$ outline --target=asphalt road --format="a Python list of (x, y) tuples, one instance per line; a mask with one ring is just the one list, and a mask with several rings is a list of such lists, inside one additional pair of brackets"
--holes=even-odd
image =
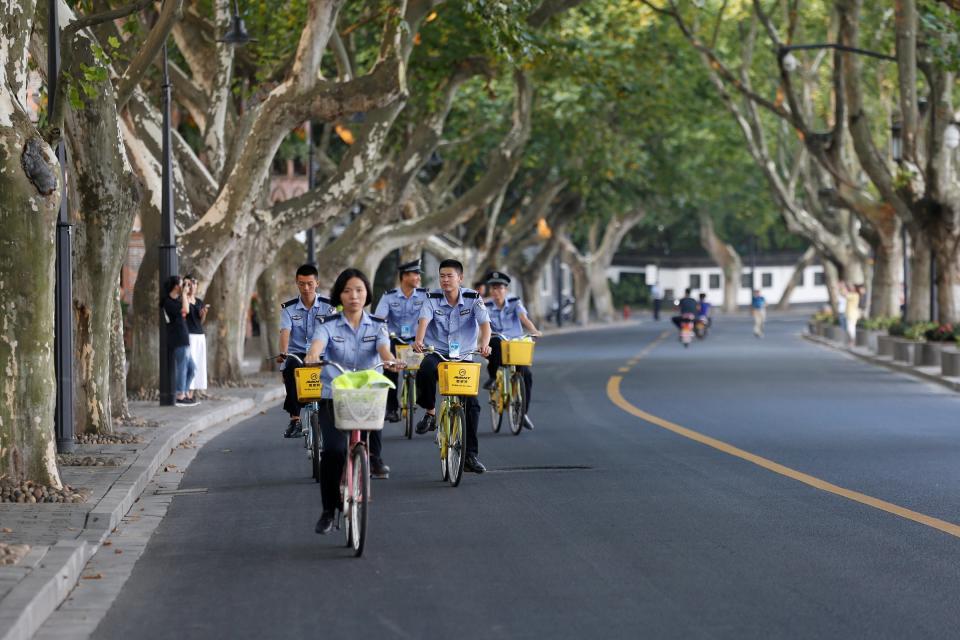
[(627, 371), (618, 370), (667, 329), (667, 323), (552, 337), (538, 345), (532, 413), (538, 429), (517, 436), (490, 433), (485, 413), (481, 417), (480, 456), (491, 472), (467, 476), (457, 490), (441, 482), (435, 445), (426, 435), (408, 443), (391, 424), (385, 436), (385, 457), (393, 470), (391, 479), (375, 483), (366, 555), (352, 559), (339, 536), (314, 535), (320, 500), (299, 441), (281, 439), (283, 419), (279, 408), (238, 425), (207, 444), (189, 468), (180, 488), (208, 487), (209, 493), (177, 497), (95, 638), (139, 638), (852, 638), (957, 637), (960, 632), (960, 539), (919, 522), (824, 491), (646, 422), (614, 405), (607, 393), (610, 376), (621, 376), (623, 400), (643, 411), (821, 480), (948, 522), (960, 524), (960, 398), (934, 387), (799, 340), (800, 320), (770, 320), (766, 339), (755, 340), (745, 319), (722, 320), (708, 339), (683, 350), (672, 333)]

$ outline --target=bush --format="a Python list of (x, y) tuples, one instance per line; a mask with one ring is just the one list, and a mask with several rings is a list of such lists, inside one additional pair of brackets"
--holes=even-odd
[(928, 331), (931, 331), (939, 327), (938, 323), (926, 322), (921, 322), (912, 324), (906, 326), (904, 330), (904, 337), (911, 340), (918, 341), (924, 340)]
[(900, 319), (896, 317), (890, 317), (880, 316), (882, 317), (870, 318), (861, 318), (857, 324), (858, 328), (865, 330), (889, 330), (891, 326), (900, 322)]
[(839, 325), (839, 319), (834, 315), (832, 311), (825, 310), (815, 313), (812, 318), (813, 322)]
[(949, 323), (941, 325), (933, 322), (933, 326), (924, 333), (924, 337), (931, 342), (943, 342), (956, 341), (960, 342), (960, 327), (955, 327)]
[(899, 337), (903, 337), (907, 328), (906, 324), (899, 320), (897, 320), (889, 325), (887, 329), (890, 336)]

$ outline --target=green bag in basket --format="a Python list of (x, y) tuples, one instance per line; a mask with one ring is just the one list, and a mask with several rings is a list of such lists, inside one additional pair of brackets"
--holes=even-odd
[(334, 378), (332, 382), (333, 388), (342, 389), (388, 388), (390, 389), (395, 388), (394, 383), (388, 378), (376, 370), (364, 370), (353, 372), (346, 372)]

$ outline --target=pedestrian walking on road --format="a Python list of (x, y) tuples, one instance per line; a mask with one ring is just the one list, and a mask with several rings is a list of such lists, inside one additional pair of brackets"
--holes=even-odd
[(845, 296), (846, 308), (846, 332), (848, 336), (848, 343), (850, 347), (855, 344), (857, 324), (860, 317), (860, 305), (862, 285), (854, 285), (848, 289)]
[(167, 346), (175, 374), (175, 405), (180, 406), (195, 406), (197, 402), (187, 396), (194, 373), (194, 365), (190, 353), (190, 341), (186, 318), (189, 313), (189, 306), (182, 290), (182, 280), (177, 274), (169, 278), (164, 286), (164, 292), (160, 304), (163, 311), (167, 336)]
[(762, 338), (764, 334), (764, 330), (766, 315), (766, 302), (764, 297), (759, 290), (754, 290), (751, 302), (751, 311), (754, 322), (754, 326), (753, 330), (754, 334), (757, 338)]
[(663, 291), (659, 283), (655, 283), (651, 286), (650, 290), (653, 308), (653, 319), (658, 322), (659, 319), (663, 295)]
[[(356, 371), (373, 368), (380, 361), (387, 363), (393, 362), (386, 320), (370, 314), (363, 309), (372, 303), (372, 289), (366, 275), (354, 268), (348, 268), (339, 275), (331, 291), (331, 305), (343, 307), (341, 312), (318, 318), (305, 358), (308, 363), (320, 362), (321, 357)], [(335, 367), (325, 366), (322, 371), (323, 386), (318, 415), (322, 432), (323, 448), (320, 464), (320, 476), (322, 511), (315, 528), (316, 533), (324, 535), (331, 531), (339, 498), (340, 482), (347, 455), (347, 433), (337, 429), (332, 399), (332, 380), (341, 374)], [(390, 470), (381, 457), (381, 430), (365, 432), (370, 444), (370, 474), (376, 478), (387, 478)]]
[(281, 304), (279, 351), (276, 361), (282, 365), (282, 376), (286, 391), (286, 397), (283, 408), (289, 416), (290, 420), (284, 434), (285, 438), (295, 438), (303, 434), (300, 419), (301, 405), (297, 399), (294, 371), (300, 364), (295, 358), (287, 358), (287, 354), (295, 355), (302, 360), (312, 339), (317, 319), (333, 312), (330, 300), (317, 294), (318, 274), (316, 267), (310, 264), (304, 264), (297, 269), (295, 279), (300, 295)]
[(186, 319), (189, 334), (191, 358), (194, 364), (195, 372), (190, 387), (188, 397), (196, 399), (196, 395), (201, 395), (208, 388), (206, 338), (203, 326), (210, 307), (200, 298), (196, 296), (198, 281), (189, 273), (184, 279), (184, 293), (189, 305), (189, 312)]
[(837, 298), (837, 310), (839, 325), (844, 332), (847, 332), (847, 296), (848, 290), (845, 282), (840, 281), (838, 285)]

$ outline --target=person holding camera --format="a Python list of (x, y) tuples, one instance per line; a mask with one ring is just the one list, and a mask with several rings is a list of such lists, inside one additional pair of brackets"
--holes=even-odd
[(185, 318), (189, 334), (190, 346), (190, 355), (194, 365), (194, 375), (189, 387), (188, 397), (196, 400), (208, 387), (206, 338), (203, 326), (210, 306), (197, 296), (198, 282), (192, 273), (184, 277), (184, 289), (183, 294), (188, 306), (188, 314)]

